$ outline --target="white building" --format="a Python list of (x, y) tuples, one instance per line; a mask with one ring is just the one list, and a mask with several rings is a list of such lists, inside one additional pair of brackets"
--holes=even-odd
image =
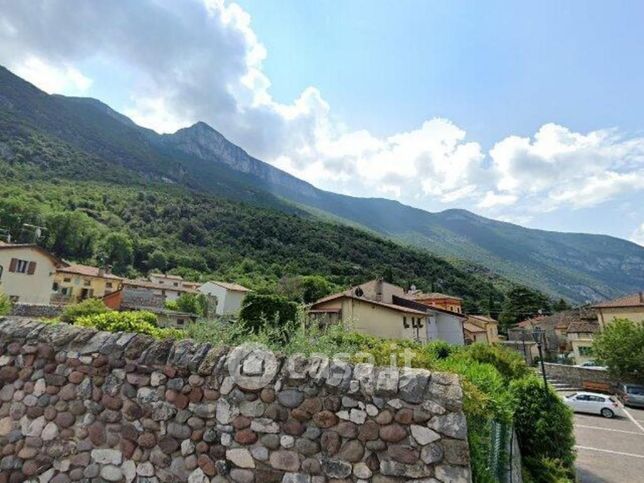
[(246, 295), (250, 290), (238, 284), (215, 281), (208, 281), (200, 286), (198, 290), (204, 294), (213, 297), (216, 305), (215, 312), (218, 315), (236, 315), (240, 310), (244, 299)]

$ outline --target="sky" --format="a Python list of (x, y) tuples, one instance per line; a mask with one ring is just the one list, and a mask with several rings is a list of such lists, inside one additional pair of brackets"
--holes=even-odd
[(488, 217), (548, 230), (610, 234), (644, 245), (644, 28), (644, 2), (560, 2), (381, 0), (272, 0), (133, 0), (125, 2), (38, 0), (27, 2), (0, 0), (0, 63), (47, 92), (96, 97), (144, 126), (167, 133), (203, 120), (255, 156), (325, 189), (358, 196), (385, 197), (431, 211), (462, 207)]

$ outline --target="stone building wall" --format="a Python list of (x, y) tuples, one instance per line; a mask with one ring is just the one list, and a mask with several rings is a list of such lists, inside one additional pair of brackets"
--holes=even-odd
[(0, 321), (0, 482), (31, 481), (61, 483), (72, 481), (211, 482), (405, 482), (470, 482), (469, 454), (465, 418), (462, 411), (462, 392), (456, 375), (408, 369), (375, 368), (367, 364), (351, 365), (321, 356), (285, 358), (262, 349), (243, 346), (235, 348), (217, 348), (191, 341), (158, 341), (139, 334), (97, 332), (83, 328), (7, 318)]
[(22, 303), (16, 303), (12, 305), (11, 315), (14, 316), (37, 318), (51, 318), (59, 316), (63, 310), (63, 306), (57, 305), (30, 304)]

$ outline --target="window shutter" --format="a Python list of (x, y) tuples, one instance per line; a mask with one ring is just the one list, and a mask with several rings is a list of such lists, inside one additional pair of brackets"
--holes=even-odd
[(16, 258), (12, 258), (10, 262), (9, 272), (15, 272), (18, 260)]
[(36, 266), (36, 262), (30, 261), (28, 265), (27, 272), (29, 275), (33, 275), (35, 272)]

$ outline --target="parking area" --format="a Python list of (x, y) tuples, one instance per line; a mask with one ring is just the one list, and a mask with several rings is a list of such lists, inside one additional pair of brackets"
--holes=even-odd
[(624, 417), (609, 419), (599, 416), (576, 413), (574, 417), (577, 452), (577, 471), (578, 481), (585, 483), (623, 483), (644, 481), (644, 409), (625, 408), (631, 418)]

